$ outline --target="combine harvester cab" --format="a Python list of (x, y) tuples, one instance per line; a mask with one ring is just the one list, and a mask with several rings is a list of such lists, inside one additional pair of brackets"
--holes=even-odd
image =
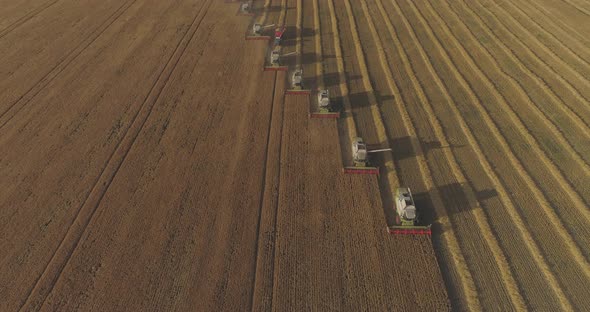
[(262, 26), (264, 25), (257, 23), (252, 24), (252, 25), (247, 32), (246, 36), (246, 40), (264, 40), (268, 41), (271, 37), (270, 36), (266, 34), (266, 29), (271, 28), (269, 27), (274, 27), (274, 24), (270, 25)]
[(352, 140), (352, 155), (354, 166), (346, 167), (344, 169), (344, 173), (349, 174), (370, 174), (379, 175), (379, 168), (371, 166), (368, 160), (368, 154), (370, 153), (367, 149), (367, 147), (362, 138), (357, 137)]
[(310, 112), (310, 118), (340, 118), (340, 113), (334, 110), (331, 104), (328, 90), (319, 90), (317, 97), (317, 111)]
[(420, 222), (419, 213), (416, 207), (410, 188), (404, 187), (397, 189), (394, 197), (396, 217), (396, 224), (392, 226), (388, 226), (388, 231), (390, 234), (401, 235), (431, 235), (431, 225), (418, 225)]
[(264, 66), (264, 71), (287, 71), (289, 67), (282, 65), (281, 64), (281, 47), (279, 46), (275, 46), (270, 52), (268, 56), (268, 64)]
[(290, 89), (285, 90), (285, 94), (290, 95), (309, 95), (311, 92), (311, 90), (303, 88), (303, 70), (300, 68), (296, 68), (293, 72), (291, 76), (291, 82)]

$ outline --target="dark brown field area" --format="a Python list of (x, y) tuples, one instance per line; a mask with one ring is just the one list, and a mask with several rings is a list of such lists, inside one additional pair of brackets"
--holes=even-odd
[[(581, 0), (252, 0), (252, 16), (239, 14), (239, 0), (0, 0), (0, 311), (526, 311), (583, 311), (590, 305), (590, 1)], [(396, 221), (393, 196), (397, 187), (410, 187), (425, 223), (432, 223), (432, 235), (390, 235), (385, 229)], [(342, 168), (352, 163), (350, 142), (360, 136), (368, 145), (392, 149), (371, 157), (380, 175), (346, 174)], [(271, 35), (276, 26), (285, 26), (281, 61), (288, 71), (263, 71), (274, 40), (244, 40), (254, 23), (261, 23)], [(329, 89), (331, 100), (341, 109), (339, 119), (309, 118), (316, 109), (316, 91)], [(303, 84), (312, 95), (286, 95), (294, 68), (303, 69)]]

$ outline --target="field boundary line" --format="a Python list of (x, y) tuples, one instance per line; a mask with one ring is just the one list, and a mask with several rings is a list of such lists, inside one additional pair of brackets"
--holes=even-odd
[(201, 7), (189, 27), (179, 41), (175, 49), (138, 110), (123, 137), (108, 159), (104, 168), (85, 200), (82, 204), (68, 230), (46, 266), (43, 272), (38, 278), (26, 297), (19, 310), (32, 310), (39, 309), (44, 304), (71, 258), (102, 200), (136, 140), (152, 111), (179, 62), (200, 26), (214, 0), (208, 0)]
[[(499, 62), (491, 53), (487, 48), (478, 41), (473, 32), (462, 20), (457, 12), (446, 2), (443, 3), (463, 26), (466, 32), (468, 32), (479, 47), (481, 52), (485, 54), (496, 66), (497, 71), (506, 78), (520, 95), (537, 116), (549, 130), (558, 140), (569, 154), (588, 175), (590, 175), (590, 168), (587, 163), (583, 160), (579, 152), (574, 149), (570, 141), (564, 135), (562, 131), (539, 107), (530, 97), (526, 91), (516, 79), (502, 69)], [(590, 140), (590, 130), (585, 122), (578, 118), (576, 114), (570, 111), (574, 116), (568, 114), (567, 106), (540, 78), (524, 65), (515, 53), (504, 44), (491, 30), (487, 24), (481, 20), (480, 16), (474, 14), (470, 7), (468, 8), (481, 28), (491, 37), (520, 69), (536, 83), (540, 90), (544, 91), (545, 94), (554, 101), (559, 102), (564, 105), (558, 105), (572, 121), (576, 126), (580, 127), (581, 132)], [(513, 112), (517, 115), (519, 113)], [(558, 77), (558, 74), (554, 72)], [(523, 122), (523, 126), (526, 127)]]
[[(567, 117), (590, 138), (590, 130), (588, 124), (575, 112), (568, 106), (562, 98), (558, 96), (552, 88), (546, 83), (544, 79), (527, 67), (511, 48), (504, 43), (492, 29), (475, 10), (468, 5), (469, 1), (462, 1), (463, 5), (477, 21), (480, 26), (489, 36), (494, 38), (497, 43), (503, 47), (504, 52), (511, 55), (518, 60), (519, 65), (518, 67), (534, 80), (537, 85), (542, 90), (555, 102), (562, 103), (558, 106)], [(507, 33), (521, 45), (526, 54), (533, 59), (548, 71), (567, 88), (576, 99), (581, 102), (589, 102), (571, 83), (558, 73), (535, 53), (530, 47), (524, 44), (501, 22), (497, 15), (488, 10), (489, 15), (495, 19)], [(454, 11), (456, 16), (458, 14), (450, 5), (449, 7)], [(467, 29), (472, 32), (470, 28)]]
[[(466, 91), (469, 97), (474, 104), (492, 134), (505, 151), (505, 153), (512, 164), (521, 175), (528, 187), (534, 194), (536, 196), (540, 193), (536, 187), (535, 183), (528, 175), (524, 175), (526, 172), (519, 160), (515, 157), (505, 139), (499, 131), (495, 123), (484, 108), (483, 108), (480, 100), (475, 94), (463, 76), (458, 70), (439, 40), (432, 32), (430, 25), (424, 28), (432, 40), (437, 46), (441, 52), (443, 59), (455, 76), (464, 90)], [(553, 278), (548, 278), (548, 282), (553, 290), (556, 292), (556, 296), (564, 310), (573, 310), (572, 306), (568, 299), (563, 292), (556, 278), (552, 277)], [(424, 17), (417, 13), (422, 24), (426, 24)]]
[[(521, 119), (507, 103), (505, 98), (500, 94), (495, 86), (491, 81), (481, 70), (467, 51), (463, 45), (450, 30), (447, 24), (434, 9), (430, 6), (430, 2), (424, 2), (435, 18), (443, 28), (443, 31), (448, 34), (459, 50), (458, 52), (463, 58), (469, 67), (474, 70), (474, 73), (479, 76), (483, 85), (487, 87), (489, 91), (493, 94), (499, 105), (505, 108), (506, 114), (526, 140), (531, 147), (539, 157), (541, 161), (547, 168), (553, 177), (560, 185), (564, 191), (571, 199), (575, 208), (579, 211), (580, 215), (590, 222), (590, 214), (583, 200), (579, 195), (572, 187), (571, 182), (566, 179), (561, 171), (548, 157), (545, 152), (539, 145), (537, 139), (533, 137), (528, 129), (523, 123)], [(420, 19), (425, 21), (423, 14), (418, 10), (414, 4), (409, 2), (418, 14)], [(429, 25), (431, 23), (425, 22)], [(513, 152), (509, 149), (511, 154)]]
[(8, 34), (36, 16), (56, 3), (61, 0), (50, 0), (42, 5), (24, 15), (5, 28), (0, 31), (0, 39), (4, 37)]
[[(116, 10), (100, 25), (95, 29), (93, 33), (84, 40), (73, 49), (60, 61), (52, 68), (27, 91), (1, 113), (0, 111), (0, 130), (9, 122), (42, 91), (67, 68), (89, 47), (117, 20), (132, 6), (138, 1), (136, 0), (128, 0)], [(7, 116), (12, 110), (16, 110), (9, 116)], [(128, 3), (129, 5), (125, 7)]]
[[(500, 246), (492, 231), (488, 218), (476, 197), (471, 184), (466, 184), (468, 181), (458, 163), (453, 153), (448, 149), (442, 149), (447, 161), (451, 167), (452, 174), (459, 183), (467, 185), (461, 189), (463, 189), (470, 203), (475, 205), (472, 214), (480, 229), (482, 237), (486, 240), (487, 244), (497, 263), (497, 269), (500, 273), (504, 284), (507, 290), (512, 303), (517, 309), (524, 310), (525, 306), (524, 301), (512, 273), (504, 251)], [(396, 40), (396, 46), (400, 46), (399, 50), (403, 60), (403, 65), (406, 70), (419, 99), (427, 115), (433, 131), (435, 135), (443, 145), (450, 146), (443, 129), (431, 106), (431, 105), (409, 64), (409, 60), (399, 41), (400, 40)], [(381, 65), (384, 71), (390, 89), (394, 94), (396, 98), (401, 98), (401, 93), (397, 87), (390, 68), (391, 64), (388, 61), (384, 51), (384, 47), (369, 13), (366, 0), (361, 1), (363, 11), (377, 49)], [(386, 26), (391, 36), (397, 39), (390, 21), (381, 2), (377, 2), (382, 16), (386, 22)], [(402, 114), (408, 116), (409, 120), (415, 130), (416, 127), (404, 106), (404, 111)]]

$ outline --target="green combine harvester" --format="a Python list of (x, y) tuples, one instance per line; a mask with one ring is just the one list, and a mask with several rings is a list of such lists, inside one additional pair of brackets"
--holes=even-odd
[(396, 224), (388, 227), (388, 231), (390, 234), (413, 235), (431, 235), (431, 225), (419, 225), (419, 214), (416, 208), (410, 188), (404, 187), (396, 189), (395, 198), (394, 196), (396, 217)]

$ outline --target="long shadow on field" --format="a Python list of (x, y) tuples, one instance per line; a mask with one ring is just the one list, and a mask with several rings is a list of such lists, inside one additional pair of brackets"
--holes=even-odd
[[(341, 81), (340, 80), (339, 73), (335, 72), (331, 73), (327, 73), (323, 75), (324, 83), (326, 88), (340, 85)], [(349, 82), (358, 80), (359, 79), (363, 77), (359, 75), (352, 75), (350, 76), (346, 76), (346, 80)]]
[(262, 5), (262, 7), (254, 7), (252, 10), (253, 13), (258, 14), (263, 14), (266, 10), (266, 12), (271, 13), (280, 12), (282, 8), (280, 7), (282, 6), (271, 6), (265, 9)]

